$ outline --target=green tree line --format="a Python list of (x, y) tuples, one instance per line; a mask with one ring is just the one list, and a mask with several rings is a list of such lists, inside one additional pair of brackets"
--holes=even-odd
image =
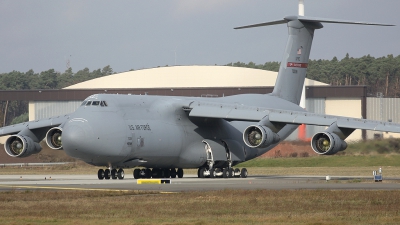
[[(385, 57), (376, 58), (369, 55), (358, 58), (353, 58), (347, 54), (342, 60), (338, 60), (336, 56), (331, 60), (310, 60), (309, 63), (307, 73), (307, 78), (330, 84), (331, 85), (367, 85), (367, 92), (369, 96), (375, 96), (378, 92), (382, 93), (384, 97), (400, 97), (400, 55), (395, 57), (392, 54)], [(256, 64), (252, 62), (247, 63), (237, 62), (227, 64), (227, 66), (232, 66), (253, 68), (274, 71), (279, 71), (280, 62), (267, 62), (264, 64)]]
[(85, 68), (73, 74), (72, 68), (69, 68), (62, 73), (56, 71), (52, 69), (38, 73), (36, 73), (32, 70), (25, 72), (13, 71), (8, 73), (4, 73), (0, 74), (0, 90), (16, 90), (39, 89), (60, 89), (72, 85), (85, 81), (113, 74), (113, 69), (109, 66), (107, 66), (102, 69), (99, 69), (91, 71), (87, 68)]
[[(110, 75), (114, 73), (111, 67), (109, 65), (101, 69), (90, 71), (87, 67), (74, 73), (70, 67), (62, 73), (51, 69), (38, 73), (36, 73), (32, 70), (25, 72), (14, 71), (0, 74), (0, 90), (18, 90), (41, 89), (59, 89), (82, 82), (104, 76)], [(28, 101), (0, 101), (0, 124), (3, 126), (23, 122), (28, 120)]]

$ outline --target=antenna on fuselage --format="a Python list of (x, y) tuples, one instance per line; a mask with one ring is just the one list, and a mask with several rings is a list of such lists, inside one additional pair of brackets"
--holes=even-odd
[(304, 16), (304, 0), (299, 0), (299, 16)]

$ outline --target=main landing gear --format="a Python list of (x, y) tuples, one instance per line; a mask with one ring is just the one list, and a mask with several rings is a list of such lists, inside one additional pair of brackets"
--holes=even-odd
[(235, 169), (231, 168), (213, 168), (213, 167), (210, 169), (202, 167), (204, 168), (198, 168), (198, 178), (215, 178), (219, 177), (228, 178), (239, 178), (237, 177), (246, 178), (248, 174), (248, 173), (246, 168), (242, 168), (241, 170), (238, 168)]
[(98, 179), (102, 180), (104, 179), (109, 180), (110, 178), (113, 179), (120, 179), (120, 180), (124, 179), (124, 171), (121, 167), (120, 169), (104, 169), (106, 170), (100, 169), (98, 171)]
[(133, 171), (133, 175), (135, 179), (146, 178), (174, 178), (179, 177), (177, 178), (182, 178), (184, 173), (183, 174), (183, 169), (179, 168), (176, 170), (175, 168), (167, 169), (156, 168), (150, 169), (146, 168), (148, 169), (136, 169)]

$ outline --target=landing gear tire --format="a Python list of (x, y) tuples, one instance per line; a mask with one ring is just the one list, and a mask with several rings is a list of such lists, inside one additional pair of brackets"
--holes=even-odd
[(104, 172), (104, 178), (107, 180), (109, 180), (111, 176), (109, 168), (108, 170), (107, 168)]
[(121, 168), (120, 168), (117, 173), (118, 180), (119, 179), (121, 180), (124, 179), (124, 170)]
[(173, 168), (171, 170), (170, 176), (171, 174), (171, 178), (176, 178), (177, 174), (176, 170)]
[(248, 173), (246, 168), (242, 168), (241, 173), (240, 177), (241, 176), (243, 178), (247, 178)]
[(111, 172), (111, 178), (113, 179), (117, 179), (117, 170), (116, 169), (112, 169)]
[(205, 178), (204, 171), (205, 173), (205, 168), (199, 168), (198, 173), (198, 177), (201, 178)]
[(240, 177), (240, 169), (238, 168), (237, 167), (234, 171), (234, 177)]
[(98, 172), (98, 178), (99, 180), (103, 180), (105, 178), (105, 174), (103, 169), (99, 169)]
[(141, 169), (140, 172), (140, 178), (146, 178), (146, 169)]
[(151, 171), (150, 169), (145, 169), (145, 178), (151, 178), (151, 174), (152, 176)]
[(229, 171), (228, 178), (232, 178), (233, 176), (233, 171), (234, 173), (233, 168), (229, 168)]
[(151, 170), (151, 178), (158, 178), (158, 169), (154, 168)]
[(230, 176), (230, 169), (228, 168), (223, 168), (223, 178), (229, 178)]
[(210, 178), (215, 178), (216, 177), (216, 173), (214, 168), (213, 168), (211, 169), (210, 170)]
[(171, 174), (170, 169), (164, 169), (164, 178), (170, 178), (171, 176)]
[(215, 178), (221, 178), (224, 176), (221, 176), (223, 169), (221, 168), (216, 168), (215, 171)]
[(141, 177), (140, 174), (140, 169), (136, 169), (133, 171), (133, 175), (134, 179), (139, 179)]
[(184, 172), (182, 168), (179, 168), (177, 171), (178, 178), (183, 178)]
[(163, 178), (164, 177), (164, 173), (162, 169), (158, 169), (157, 172), (157, 178)]

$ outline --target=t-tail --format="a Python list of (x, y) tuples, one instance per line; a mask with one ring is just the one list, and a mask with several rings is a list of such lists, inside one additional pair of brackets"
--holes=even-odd
[(251, 25), (247, 26), (237, 27), (235, 29), (251, 28), (256, 27), (274, 25), (287, 23), (289, 36), (283, 58), (281, 62), (275, 86), (272, 95), (276, 96), (299, 105), (302, 92), (308, 64), (311, 47), (315, 29), (323, 28), (322, 23), (332, 23), (349, 24), (366, 25), (389, 26), (394, 26), (394, 25), (374, 23), (350, 21), (320, 18), (301, 16), (288, 16), (281, 20)]

